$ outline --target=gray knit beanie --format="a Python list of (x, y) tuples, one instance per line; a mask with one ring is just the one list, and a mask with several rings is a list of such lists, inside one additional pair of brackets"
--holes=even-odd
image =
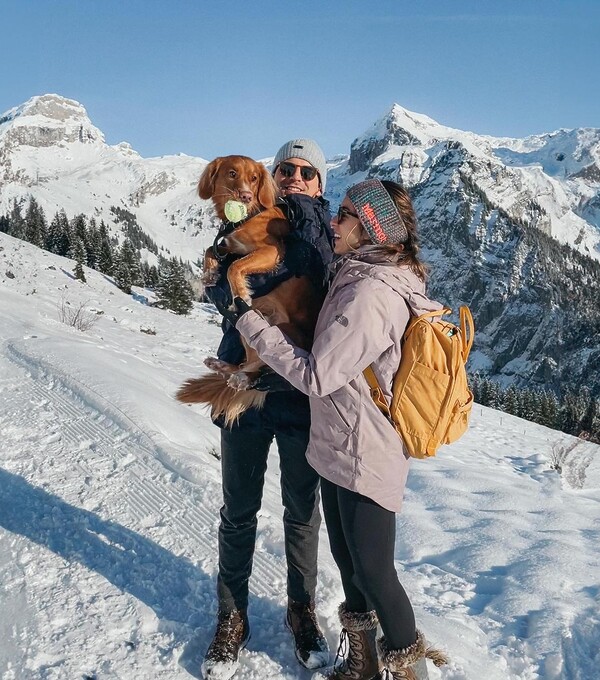
[(326, 160), (322, 150), (314, 140), (308, 139), (294, 139), (286, 143), (280, 148), (275, 157), (273, 165), (273, 174), (281, 162), (293, 158), (297, 158), (305, 160), (317, 169), (320, 179), (321, 187), (321, 191), (325, 193), (327, 171)]
[(347, 192), (347, 196), (357, 211), (359, 219), (374, 244), (396, 244), (405, 243), (408, 239), (408, 232), (403, 219), (395, 203), (379, 179), (369, 179), (350, 187)]

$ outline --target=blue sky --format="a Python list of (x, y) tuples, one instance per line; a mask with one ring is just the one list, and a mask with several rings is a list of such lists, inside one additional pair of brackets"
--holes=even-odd
[(206, 158), (239, 152), (256, 157), (272, 156), (280, 144), (292, 137), (309, 136), (319, 140), (327, 155), (347, 153), (351, 142), (396, 102), (451, 126), (497, 136), (523, 136), (563, 127), (600, 127), (600, 0), (332, 0), (288, 2), (276, 0), (0, 0), (0, 22), (3, 26), (0, 71), (0, 113), (38, 94), (54, 92), (80, 101), (111, 144), (126, 140), (145, 157), (181, 152)]

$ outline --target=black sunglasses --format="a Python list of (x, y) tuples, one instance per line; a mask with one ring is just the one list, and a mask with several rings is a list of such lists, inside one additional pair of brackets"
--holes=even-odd
[(316, 177), (318, 170), (311, 166), (300, 166), (290, 162), (284, 161), (279, 164), (278, 169), (285, 178), (290, 178), (294, 176), (297, 168), (300, 169), (301, 178), (305, 181), (311, 181)]
[(352, 212), (345, 207), (344, 206), (340, 206), (337, 212), (337, 222), (339, 223), (343, 221), (345, 217), (351, 216), (352, 217), (359, 218), (358, 214)]

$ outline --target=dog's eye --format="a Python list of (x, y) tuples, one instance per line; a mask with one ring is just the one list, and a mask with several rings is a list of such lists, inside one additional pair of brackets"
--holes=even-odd
[(236, 171), (235, 170), (231, 170), (229, 171), (229, 175), (231, 178), (235, 178), (237, 175)]
[(251, 182), (256, 182), (258, 178), (257, 175), (253, 175), (251, 178)]

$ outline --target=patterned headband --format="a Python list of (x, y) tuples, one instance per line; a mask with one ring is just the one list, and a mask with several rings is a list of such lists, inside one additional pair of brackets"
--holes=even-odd
[(408, 232), (404, 222), (393, 200), (379, 179), (369, 179), (353, 186), (347, 191), (347, 195), (356, 209), (361, 223), (368, 233), (371, 240), (374, 244), (396, 243), (405, 243), (408, 239)]

